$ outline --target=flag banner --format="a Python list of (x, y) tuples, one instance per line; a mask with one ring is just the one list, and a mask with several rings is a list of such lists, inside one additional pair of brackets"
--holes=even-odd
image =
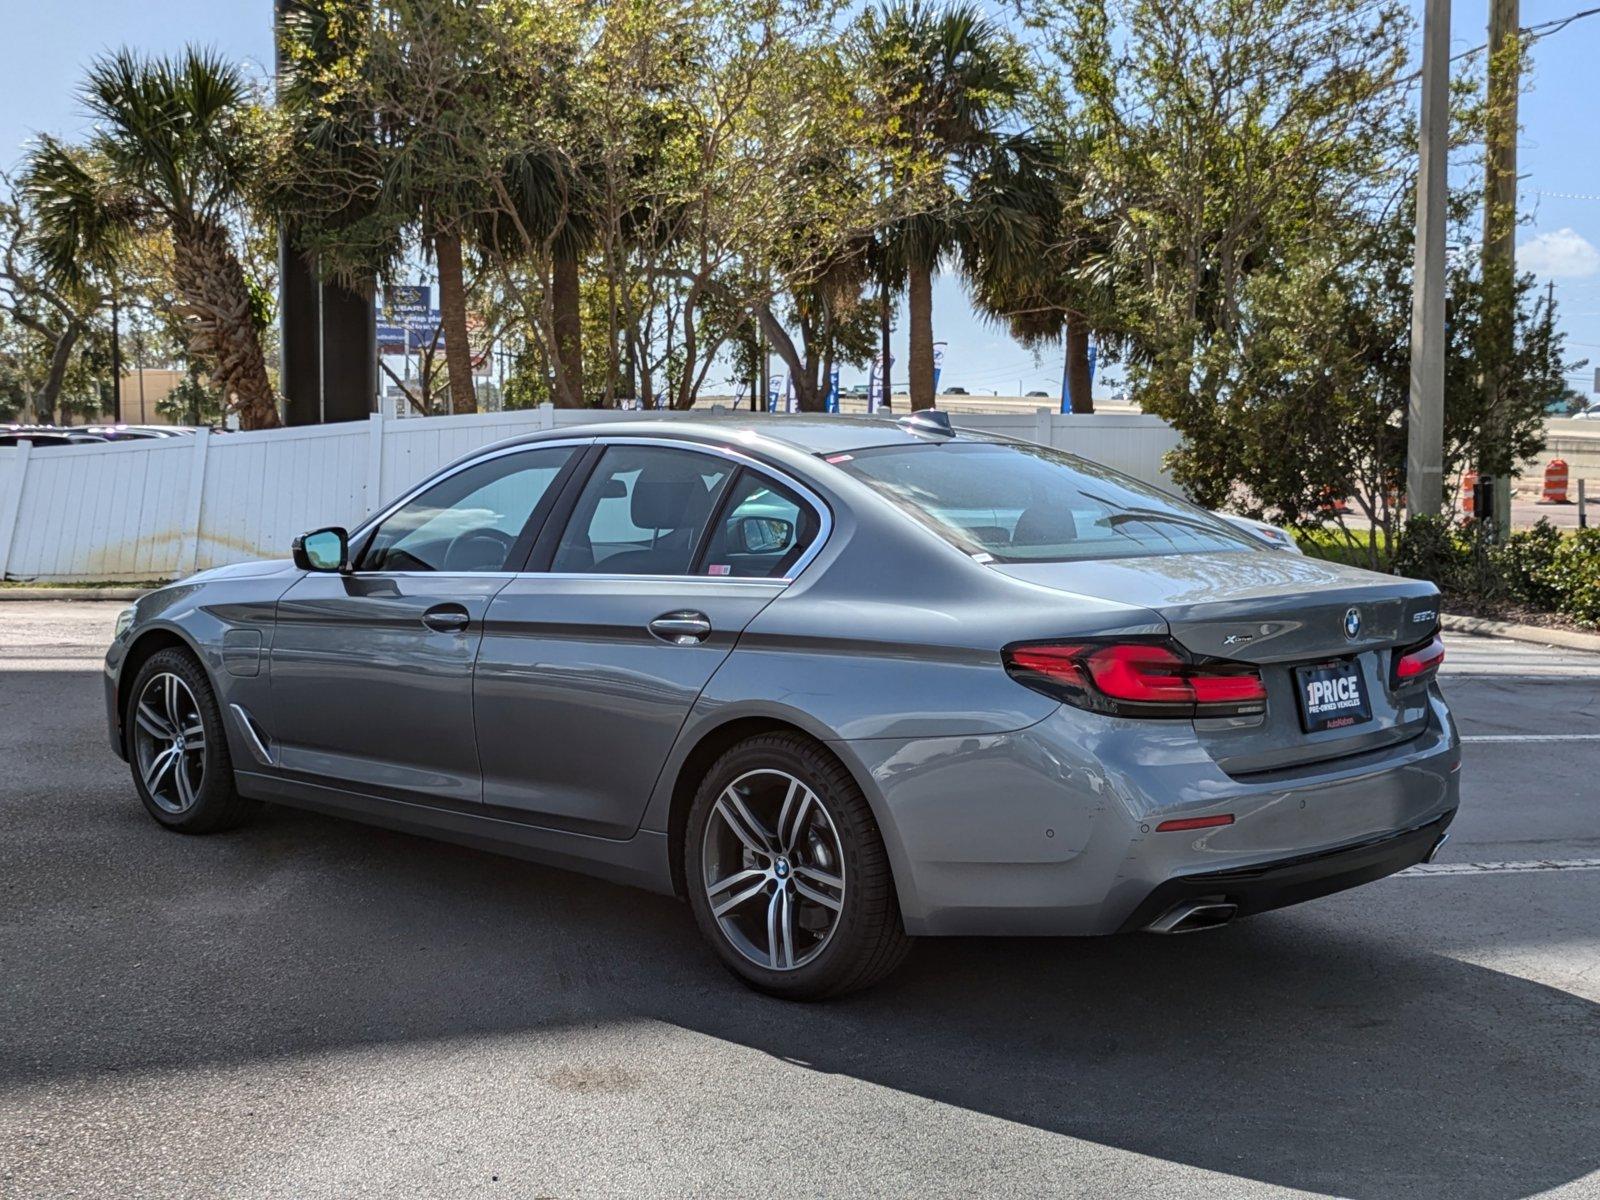
[(795, 410), (795, 402), (793, 380), (792, 376), (785, 374), (784, 399), (783, 412), (792, 414)]
[(825, 412), (837, 414), (840, 410), (840, 371), (836, 366), (830, 373), (828, 384), (828, 389), (825, 401)]
[(768, 386), (767, 407), (768, 412), (776, 412), (780, 393), (780, 377), (770, 377)]
[(933, 391), (936, 397), (939, 393), (939, 386), (943, 366), (945, 347), (945, 343), (935, 343), (933, 353)]

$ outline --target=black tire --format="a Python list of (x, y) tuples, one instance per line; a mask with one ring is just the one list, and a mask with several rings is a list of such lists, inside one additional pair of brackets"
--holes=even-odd
[[(201, 664), (187, 649), (171, 648), (156, 653), (142, 665), (125, 697), (124, 734), (135, 788), (148, 813), (161, 825), (180, 832), (196, 834), (211, 833), (233, 828), (247, 821), (257, 812), (261, 804), (238, 794), (222, 717), (212, 688)], [(186, 716), (191, 710), (205, 736), (202, 750), (176, 755), (177, 763), (168, 766), (157, 782), (156, 792), (146, 783), (146, 768), (156, 756), (143, 747), (161, 744), (152, 731), (140, 723), (139, 705), (152, 686), (164, 693), (163, 677), (175, 676), (188, 691), (182, 705)], [(185, 771), (186, 790), (181, 794), (176, 791), (177, 771)], [(201, 770), (194, 772), (197, 759)]]
[[(825, 999), (868, 987), (892, 972), (909, 952), (911, 940), (904, 931), (887, 853), (871, 809), (849, 772), (819, 744), (799, 734), (767, 734), (749, 738), (722, 754), (701, 782), (689, 813), (683, 850), (686, 891), (699, 929), (726, 966), (749, 986), (775, 996), (797, 1000)], [(802, 784), (825, 811), (828, 826), (817, 825), (836, 836), (842, 859), (842, 903), (825, 938), (809, 960), (783, 969), (758, 964), (749, 956), (750, 944), (742, 950), (714, 913), (706, 874), (708, 831), (719, 799), (734, 782), (781, 772)], [(760, 910), (782, 883), (770, 878), (749, 902)], [(776, 855), (763, 859), (739, 849), (751, 870), (762, 861), (776, 871)], [(797, 921), (827, 916), (808, 900), (809, 912), (796, 906)], [(797, 866), (787, 884), (793, 893), (805, 868)], [(719, 815), (715, 838), (732, 834)], [(730, 900), (738, 889), (730, 888), (718, 894)], [(797, 936), (822, 937), (796, 928)], [(719, 874), (731, 869), (714, 862)]]

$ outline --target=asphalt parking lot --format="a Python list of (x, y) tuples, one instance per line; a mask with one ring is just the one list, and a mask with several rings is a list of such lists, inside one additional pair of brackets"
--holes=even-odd
[(167, 834), (146, 817), (104, 735), (98, 663), (118, 604), (0, 603), (0, 1197), (704, 1196), (1197, 1196), (1512, 1197), (1600, 1195), (1600, 657), (1481, 638), (1451, 637), (1446, 686), (1466, 738), (1462, 812), (1437, 867), (1188, 938), (923, 942), (903, 971), (871, 993), (823, 1006), (794, 1006), (746, 992), (711, 959), (679, 902), (460, 848), (277, 808), (240, 832), (203, 839)]

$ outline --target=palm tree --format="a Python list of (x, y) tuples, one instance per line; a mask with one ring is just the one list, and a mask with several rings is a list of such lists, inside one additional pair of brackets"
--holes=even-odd
[(1006, 326), (1013, 337), (1029, 348), (1064, 342), (1068, 393), (1073, 413), (1093, 412), (1088, 352), (1091, 313), (1107, 308), (1109, 283), (1100, 267), (1109, 253), (1105, 230), (1082, 211), (1082, 181), (1071, 166), (1081, 155), (1063, 144), (1018, 134), (997, 143), (973, 186), (961, 248), (963, 265), (975, 308)]
[(987, 156), (1027, 86), (1014, 40), (975, 5), (963, 2), (938, 9), (919, 0), (894, 0), (864, 14), (861, 25), (866, 48), (862, 69), (878, 92), (887, 122), (896, 184), (926, 190), (926, 200), (884, 232), (887, 278), (902, 277), (907, 288), (910, 331), (909, 359), (912, 409), (930, 408), (934, 405), (931, 300), (932, 275), (942, 258), (960, 245), (965, 225), (966, 182)]
[(171, 236), (177, 313), (185, 330), (191, 359), (205, 367), (246, 430), (273, 427), (281, 423), (259, 338), (266, 308), (245, 275), (231, 229), (260, 161), (244, 120), (250, 104), (249, 90), (239, 70), (209, 51), (190, 48), (177, 58), (146, 58), (125, 49), (93, 63), (82, 90), (83, 103), (99, 123), (87, 145), (76, 149), (46, 136), (30, 156), (23, 184), (38, 212), (37, 246), (53, 274), (67, 283), (81, 283), (93, 266), (115, 259), (120, 244), (142, 233), (163, 232)]
[(584, 404), (581, 296), (581, 266), (597, 235), (594, 188), (579, 163), (551, 147), (537, 147), (515, 154), (508, 160), (494, 189), (499, 202), (483, 216), (476, 231), (477, 242), (490, 253), (505, 258), (541, 258), (548, 252), (555, 402), (558, 407), (580, 407)]

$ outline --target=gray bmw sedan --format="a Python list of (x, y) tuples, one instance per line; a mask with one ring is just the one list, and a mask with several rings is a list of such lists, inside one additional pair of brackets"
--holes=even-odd
[(866, 986), (895, 968), (915, 936), (1186, 932), (1359, 885), (1432, 857), (1458, 806), (1459, 741), (1435, 680), (1442, 655), (1435, 587), (1287, 553), (1165, 492), (1050, 448), (954, 430), (940, 414), (894, 420), (772, 416), (604, 425), (518, 437), (457, 461), (354, 529), (324, 528), (295, 540), (292, 559), (214, 568), (146, 595), (120, 619), (105, 671), (111, 741), (153, 819), (194, 834), (234, 827), (271, 800), (491, 849), (684, 897), (715, 954), (750, 985), (784, 997), (819, 998)]

